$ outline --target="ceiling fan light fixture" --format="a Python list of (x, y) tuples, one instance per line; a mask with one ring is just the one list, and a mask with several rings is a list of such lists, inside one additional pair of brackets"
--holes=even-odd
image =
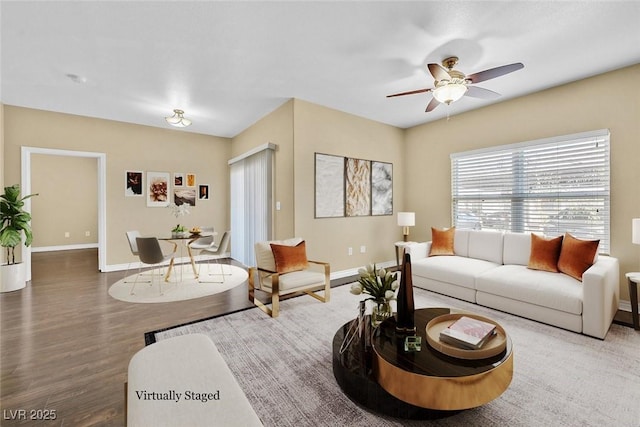
[(177, 127), (181, 127), (181, 128), (189, 126), (192, 122), (188, 119), (184, 117), (184, 111), (179, 109), (174, 109), (174, 115), (169, 117), (165, 117), (165, 120), (171, 125)]
[(467, 86), (465, 84), (456, 82), (450, 82), (438, 86), (433, 92), (433, 97), (441, 103), (449, 105), (450, 103), (458, 101), (465, 94), (467, 90)]

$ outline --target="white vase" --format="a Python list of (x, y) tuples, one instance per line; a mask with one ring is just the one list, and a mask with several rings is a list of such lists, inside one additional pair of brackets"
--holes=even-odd
[(4, 264), (0, 265), (0, 292), (9, 292), (25, 288), (26, 284), (26, 277), (25, 264), (22, 262), (19, 263), (11, 264)]

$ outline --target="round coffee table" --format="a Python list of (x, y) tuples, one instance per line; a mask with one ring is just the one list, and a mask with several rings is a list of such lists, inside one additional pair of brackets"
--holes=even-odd
[(384, 321), (374, 332), (370, 340), (356, 337), (345, 350), (343, 341), (351, 322), (344, 325), (334, 336), (333, 347), (333, 368), (336, 379), (345, 393), (355, 401), (373, 410), (397, 417), (408, 418), (436, 418), (449, 415), (461, 410), (473, 408), (487, 403), (501, 395), (509, 387), (513, 372), (513, 360), (512, 343), (508, 336), (505, 350), (494, 357), (476, 360), (465, 360), (446, 355), (428, 345), (426, 335), (426, 324), (437, 316), (459, 312), (448, 308), (427, 308), (415, 310), (416, 335), (422, 337), (422, 347), (420, 352), (404, 352), (404, 336), (395, 332), (396, 319), (392, 317)]

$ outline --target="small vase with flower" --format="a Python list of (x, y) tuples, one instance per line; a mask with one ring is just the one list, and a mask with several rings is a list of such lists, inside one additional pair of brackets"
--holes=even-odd
[(375, 264), (373, 264), (359, 269), (359, 280), (351, 286), (350, 292), (355, 295), (366, 294), (370, 296), (364, 299), (373, 301), (371, 320), (372, 325), (376, 327), (386, 319), (393, 315), (390, 303), (391, 300), (395, 299), (395, 292), (398, 288), (397, 273), (392, 273), (382, 268), (378, 269)]

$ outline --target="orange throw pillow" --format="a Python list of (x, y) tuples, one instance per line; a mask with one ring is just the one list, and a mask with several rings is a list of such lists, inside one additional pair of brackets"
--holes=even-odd
[(555, 238), (551, 238), (547, 239), (532, 233), (531, 236), (531, 252), (527, 268), (552, 272), (559, 272), (558, 267), (558, 261), (561, 251), (563, 239), (563, 236), (559, 236)]
[(306, 245), (304, 240), (297, 245), (293, 246), (270, 244), (274, 257), (277, 273), (282, 274), (290, 272), (303, 270), (308, 268), (308, 260), (306, 254)]
[(454, 242), (455, 226), (448, 229), (441, 230), (431, 227), (432, 233), (432, 245), (428, 256), (454, 255)]
[(560, 256), (558, 262), (558, 270), (578, 280), (582, 281), (582, 275), (593, 263), (598, 250), (599, 240), (584, 240), (578, 239), (566, 232), (563, 241)]

